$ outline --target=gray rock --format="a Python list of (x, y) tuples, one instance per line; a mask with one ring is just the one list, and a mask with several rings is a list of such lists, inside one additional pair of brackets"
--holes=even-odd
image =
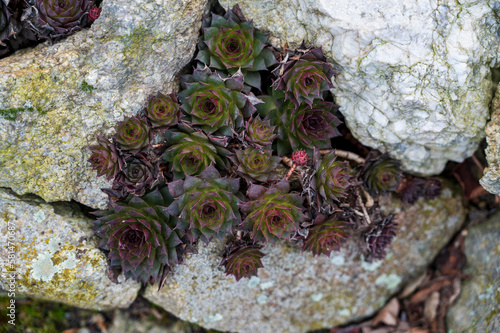
[(187, 256), (185, 264), (175, 267), (160, 293), (155, 286), (146, 288), (144, 297), (184, 320), (195, 322), (205, 327), (226, 331), (257, 332), (300, 332), (339, 325), (371, 315), (386, 302), (391, 295), (412, 278), (420, 274), (461, 225), (465, 216), (461, 195), (455, 194), (447, 187), (440, 198), (427, 202), (420, 201), (413, 206), (404, 205), (397, 199), (383, 198), (384, 211), (396, 213), (400, 229), (384, 261), (368, 263), (361, 258), (356, 245), (350, 242), (339, 252), (333, 253), (330, 259), (325, 256), (313, 257), (310, 252), (302, 253), (300, 249), (283, 243), (264, 247), (263, 251), (267, 254), (263, 259), (264, 268), (260, 269), (258, 276), (236, 282), (233, 276), (226, 276), (219, 264), (221, 259), (219, 255), (223, 248), (223, 244), (214, 241), (207, 246), (200, 243), (197, 254)]
[(463, 280), (461, 293), (455, 305), (451, 307), (447, 315), (449, 333), (490, 332), (500, 332), (500, 242), (500, 216), (498, 212), (487, 221), (470, 229), (465, 244), (467, 262), (464, 273), (469, 275), (468, 279)]
[(498, 86), (495, 96), (492, 102), (492, 108), (491, 119), (487, 125), (485, 130), (486, 134), (487, 146), (485, 152), (488, 163), (487, 169), (485, 168), (483, 177), (479, 180), (481, 184), (488, 192), (498, 195), (500, 194), (500, 148), (499, 144), (500, 140), (500, 86)]
[(141, 285), (131, 280), (125, 281), (122, 274), (119, 278), (120, 284), (113, 284), (107, 276), (108, 267), (105, 255), (97, 248), (98, 242), (91, 229), (92, 221), (70, 205), (65, 203), (50, 205), (39, 199), (21, 199), (9, 191), (0, 188), (0, 243), (4, 245), (0, 249), (0, 264), (2, 276), (0, 288), (10, 292), (63, 303), (84, 308), (103, 310), (129, 306), (135, 299)]
[(161, 91), (167, 94), (178, 89), (176, 74), (191, 60), (198, 37), (202, 13), (208, 0), (135, 0), (131, 1), (107, 0), (102, 3), (102, 14), (90, 29), (84, 30), (54, 45), (42, 44), (33, 49), (26, 49), (0, 60), (0, 116), (0, 151), (0, 186), (11, 188), (19, 194), (34, 193), (48, 201), (69, 201), (73, 199), (89, 206), (104, 208), (106, 196), (99, 190), (110, 185), (103, 179), (96, 180), (95, 172), (90, 169), (86, 161), (90, 155), (86, 147), (96, 142), (96, 134), (110, 136), (116, 123), (125, 116), (134, 115), (144, 107), (148, 95)]
[(334, 94), (352, 132), (363, 144), (390, 153), (392, 157), (401, 160), (405, 169), (411, 172), (428, 175), (440, 173), (448, 160), (460, 161), (473, 154), (484, 135), (483, 131), (489, 115), (491, 67), (499, 64), (499, 40), (496, 34), (500, 25), (497, 18), (500, 11), (500, 2), (492, 0), (472, 1), (438, 1), (416, 0), (402, 4), (396, 0), (333, 0), (220, 0), (222, 6), (229, 7), (238, 3), (247, 17), (254, 20), (257, 27), (270, 32), (274, 46), (282, 47), (286, 42), (293, 46), (305, 39), (307, 43), (322, 45), (326, 55), (339, 64), (340, 75), (336, 76)]
[(107, 333), (191, 333), (192, 331), (191, 327), (188, 323), (180, 321), (175, 321), (164, 318), (160, 320), (151, 317), (145, 318), (133, 318), (127, 311), (117, 310), (114, 313), (111, 325), (107, 329)]

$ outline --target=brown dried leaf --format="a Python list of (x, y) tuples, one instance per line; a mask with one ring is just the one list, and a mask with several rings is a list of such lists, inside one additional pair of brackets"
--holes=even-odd
[(429, 323), (433, 322), (436, 317), (437, 311), (440, 301), (440, 294), (438, 291), (434, 291), (430, 296), (430, 297), (426, 299), (424, 307), (424, 317)]
[(400, 304), (397, 298), (392, 298), (379, 312), (376, 316), (372, 321), (372, 326), (376, 326), (382, 323), (389, 326), (396, 326), (398, 323), (398, 316), (400, 309)]
[(428, 298), (430, 294), (443, 288), (447, 286), (451, 285), (451, 279), (449, 278), (441, 279), (443, 278), (437, 279), (433, 281), (432, 281), (430, 286), (426, 288), (419, 291), (411, 297), (409, 302), (412, 304), (416, 304), (420, 303), (424, 301)]
[(418, 288), (425, 283), (427, 276), (428, 278), (428, 274), (426, 271), (407, 285), (400, 294), (398, 298), (405, 298), (411, 295)]
[(428, 329), (420, 328), (411, 328), (410, 332), (408, 333), (429, 333), (429, 330)]

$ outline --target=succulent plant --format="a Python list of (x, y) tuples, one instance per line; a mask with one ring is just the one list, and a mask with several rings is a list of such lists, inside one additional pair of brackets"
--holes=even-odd
[(276, 126), (271, 126), (269, 118), (262, 120), (258, 114), (255, 118), (251, 117), (245, 124), (245, 139), (254, 144), (258, 147), (261, 148), (272, 144), (277, 135), (275, 131)]
[(397, 223), (393, 219), (393, 215), (389, 215), (371, 228), (365, 235), (365, 239), (369, 253), (367, 257), (367, 261), (378, 260), (385, 258), (388, 245), (392, 243), (392, 241), (396, 234), (397, 228)]
[(346, 196), (346, 189), (351, 185), (352, 173), (347, 162), (337, 161), (334, 151), (332, 151), (316, 161), (316, 175), (315, 184), (316, 190), (327, 202), (331, 204)]
[(166, 211), (167, 206), (173, 201), (166, 187), (162, 187), (153, 190), (141, 197), (130, 195), (125, 202), (111, 202), (108, 210), (98, 211), (94, 213), (98, 218), (96, 222), (96, 233), (101, 239), (100, 248), (109, 251), (110, 269), (121, 268), (126, 278), (130, 278), (143, 283), (153, 283), (161, 280), (165, 271), (168, 267), (178, 263), (180, 254), (177, 249), (178, 245), (182, 244), (183, 231), (176, 228), (175, 222)]
[(148, 118), (151, 123), (153, 128), (167, 128), (178, 124), (180, 116), (180, 107), (175, 93), (167, 95), (161, 94), (163, 93), (159, 93), (155, 96), (150, 96), (148, 103), (144, 111), (145, 116)]
[(405, 177), (401, 185), (398, 189), (398, 193), (401, 197), (402, 201), (408, 204), (414, 204), (420, 197), (424, 197), (429, 200), (433, 199), (440, 195), (442, 190), (442, 184), (440, 180), (436, 178), (427, 178), (427, 179), (416, 177)]
[(128, 152), (134, 154), (140, 151), (149, 145), (152, 138), (152, 134), (149, 129), (146, 119), (144, 117), (136, 116), (131, 117), (127, 117), (122, 121), (117, 124), (116, 129), (116, 133), (113, 137), (120, 146), (120, 149)]
[(199, 45), (199, 51), (196, 59), (208, 66), (214, 69), (221, 70), (226, 70), (231, 74), (235, 74), (240, 68), (243, 73), (246, 84), (260, 89), (261, 85), (260, 75), (257, 71), (267, 70), (267, 68), (277, 63), (273, 53), (266, 44), (268, 40), (268, 35), (262, 33), (253, 27), (252, 23), (245, 20), (236, 6), (233, 10), (228, 10), (224, 17), (214, 14), (209, 18), (205, 18), (203, 24), (204, 30), (202, 41)]
[(179, 97), (182, 103), (182, 108), (186, 115), (185, 119), (195, 125), (200, 126), (203, 131), (210, 134), (218, 130), (225, 135), (233, 135), (232, 129), (236, 129), (243, 126), (244, 117), (249, 117), (255, 112), (255, 108), (246, 96), (242, 92), (244, 86), (242, 75), (236, 75), (229, 78), (223, 78), (216, 73), (211, 73), (207, 67), (205, 70), (195, 70), (193, 74), (181, 77), (181, 83), (184, 90), (179, 93)]
[(297, 107), (303, 103), (305, 103), (311, 106), (316, 99), (323, 100), (323, 93), (335, 87), (331, 82), (331, 77), (336, 74), (332, 68), (331, 64), (327, 63), (321, 47), (317, 48), (311, 47), (306, 48), (303, 42), (298, 50), (285, 50), (285, 58), (279, 67), (273, 71), (278, 77), (273, 83), (273, 87), (285, 92), (285, 99), (291, 100)]
[(152, 164), (148, 160), (143, 154), (137, 154), (139, 155), (130, 156), (125, 159), (125, 165), (120, 173), (118, 173), (113, 184), (122, 188), (125, 192), (139, 196), (141, 196), (145, 193), (146, 189), (149, 189), (155, 186), (157, 182), (159, 173), (158, 163)]
[(221, 238), (228, 233), (232, 233), (232, 228), (239, 223), (241, 219), (238, 207), (239, 200), (235, 195), (239, 189), (239, 179), (222, 178), (217, 170), (211, 165), (196, 177), (186, 176), (186, 180), (177, 180), (169, 183), (168, 185), (171, 195), (176, 199), (168, 208), (169, 215), (178, 216), (178, 223), (176, 228), (182, 230), (188, 230), (187, 232), (192, 241), (199, 238), (208, 243), (213, 237)]
[(307, 237), (304, 241), (303, 250), (311, 251), (314, 256), (323, 254), (329, 257), (331, 252), (340, 250), (340, 245), (348, 236), (344, 229), (346, 226), (346, 222), (339, 221), (335, 216), (326, 217), (325, 215), (319, 214), (315, 220), (313, 225), (309, 230)]
[(237, 281), (244, 277), (249, 278), (253, 276), (257, 276), (258, 269), (264, 267), (260, 259), (266, 255), (259, 250), (264, 246), (253, 244), (244, 244), (238, 245), (230, 246), (221, 263), (221, 265), (225, 266), (225, 271), (226, 275), (234, 275)]
[(36, 7), (39, 13), (38, 18), (42, 26), (48, 26), (54, 30), (56, 34), (62, 35), (66, 35), (85, 25), (83, 21), (88, 13), (94, 2), (90, 0), (36, 0)]
[(298, 228), (299, 223), (305, 218), (302, 212), (302, 208), (303, 198), (296, 194), (288, 193), (290, 189), (289, 183), (285, 180), (282, 180), (276, 184), (272, 185), (268, 188), (260, 185), (251, 184), (247, 194), (251, 201), (240, 204), (240, 210), (247, 215), (241, 226), (245, 230), (251, 231), (251, 237), (255, 242), (260, 241), (264, 241), (274, 243), (279, 239), (290, 239), (293, 234)]
[(91, 156), (88, 161), (93, 169), (97, 171), (97, 178), (104, 175), (108, 181), (116, 177), (119, 171), (123, 169), (124, 162), (114, 144), (105, 138), (97, 135), (98, 144), (89, 146), (88, 149), (92, 152)]
[(392, 160), (385, 154), (377, 157), (372, 157), (368, 159), (364, 166), (363, 175), (365, 181), (369, 189), (377, 193), (382, 193), (395, 191), (401, 182), (401, 172), (396, 161)]
[(305, 150), (301, 149), (297, 149), (299, 150), (294, 151), (291, 158), (293, 162), (294, 163), (298, 166), (305, 166), (307, 163), (308, 159), (308, 155)]
[(7, 40), (9, 38), (11, 30), (10, 27), (11, 23), (12, 13), (11, 11), (3, 1), (0, 1), (0, 47), (3, 46), (7, 46), (2, 42)]
[(204, 134), (200, 131), (189, 134), (176, 131), (166, 131), (167, 140), (172, 146), (167, 150), (163, 156), (166, 161), (170, 162), (175, 179), (182, 179), (188, 176), (194, 176), (199, 174), (212, 164), (216, 165), (219, 169), (224, 169), (229, 166), (226, 157), (230, 152), (211, 140)]
[(236, 158), (232, 159), (237, 166), (238, 164), (238, 170), (244, 177), (250, 181), (254, 180), (264, 182), (274, 180), (278, 180), (278, 175), (275, 171), (281, 160), (281, 158), (276, 156), (272, 156), (272, 149), (265, 150), (261, 150), (251, 147), (249, 147), (244, 150), (238, 150), (235, 152)]

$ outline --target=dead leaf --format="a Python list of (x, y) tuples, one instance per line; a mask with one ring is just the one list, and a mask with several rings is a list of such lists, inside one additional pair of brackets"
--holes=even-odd
[(372, 321), (371, 325), (376, 326), (382, 323), (389, 326), (396, 326), (398, 323), (398, 316), (400, 309), (400, 304), (397, 298), (392, 298), (379, 312), (376, 316)]
[(437, 311), (440, 301), (440, 293), (437, 291), (435, 291), (426, 299), (424, 307), (424, 317), (429, 323), (433, 321), (436, 317)]
[(426, 288), (419, 291), (411, 297), (409, 302), (412, 304), (417, 304), (424, 301), (428, 298), (430, 294), (443, 288), (447, 286), (451, 285), (452, 282), (450, 278), (439, 278), (432, 281), (430, 282), (430, 286)]
[(400, 294), (398, 298), (405, 298), (409, 296), (419, 287), (424, 283), (424, 281), (428, 275), (428, 274), (426, 271), (407, 285)]
[(429, 333), (429, 330), (428, 329), (420, 328), (411, 328), (410, 333)]

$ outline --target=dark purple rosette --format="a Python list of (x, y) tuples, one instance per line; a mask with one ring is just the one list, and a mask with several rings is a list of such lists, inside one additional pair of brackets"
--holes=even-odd
[(94, 2), (87, 0), (36, 0), (36, 5), (39, 15), (39, 19), (43, 25), (47, 25), (54, 29), (56, 33), (62, 35), (70, 33), (82, 26), (82, 21), (88, 13)]
[(392, 242), (396, 234), (397, 230), (397, 223), (393, 219), (393, 215), (389, 215), (384, 219), (372, 226), (372, 228), (365, 233), (365, 239), (367, 246), (368, 251), (367, 261), (380, 260), (385, 258), (386, 254), (387, 248)]
[(122, 270), (126, 278), (130, 278), (143, 283), (154, 283), (162, 280), (169, 267), (179, 262), (178, 246), (182, 244), (183, 231), (175, 229), (175, 220), (170, 217), (166, 210), (172, 199), (167, 188), (163, 187), (154, 190), (141, 197), (130, 195), (125, 202), (116, 203), (111, 201), (110, 209), (93, 213), (99, 218), (96, 222), (96, 233), (101, 239), (100, 248), (109, 251), (110, 271), (117, 268)]
[(99, 177), (104, 175), (108, 181), (116, 177), (116, 175), (123, 169), (124, 162), (114, 144), (105, 138), (100, 136), (97, 136), (98, 145), (92, 145), (88, 147), (92, 154), (88, 161), (93, 169), (97, 172), (97, 176)]
[(156, 185), (159, 173), (158, 164), (152, 165), (144, 155), (140, 154), (138, 155), (130, 156), (125, 159), (125, 165), (120, 173), (117, 174), (114, 183), (114, 188), (122, 188), (125, 192), (139, 196), (143, 195), (146, 190), (151, 188)]
[(259, 250), (264, 246), (253, 244), (244, 244), (246, 245), (233, 246), (224, 257), (221, 263), (221, 266), (225, 266), (225, 271), (226, 275), (233, 275), (238, 282), (242, 278), (249, 278), (253, 276), (257, 276), (258, 269), (264, 267), (260, 259), (266, 255)]
[(116, 128), (116, 133), (113, 137), (120, 146), (120, 149), (128, 152), (134, 154), (140, 151), (149, 145), (152, 138), (152, 134), (149, 129), (149, 127), (145, 118), (138, 116), (134, 116), (132, 117), (126, 117), (123, 121), (119, 122)]
[(247, 215), (240, 227), (251, 232), (251, 238), (255, 241), (264, 241), (274, 243), (280, 239), (290, 239), (294, 233), (298, 228), (299, 224), (305, 217), (302, 212), (302, 208), (303, 198), (296, 194), (288, 193), (290, 189), (289, 183), (285, 179), (268, 188), (260, 185), (251, 184), (247, 194), (250, 201), (240, 204), (240, 210)]
[(148, 118), (153, 128), (167, 128), (178, 124), (180, 116), (180, 107), (175, 93), (164, 95), (159, 93), (155, 96), (150, 96), (147, 106), (144, 111), (145, 116)]
[(313, 225), (309, 230), (307, 237), (304, 241), (303, 247), (303, 251), (311, 251), (315, 257), (323, 254), (329, 257), (332, 251), (339, 251), (341, 243), (348, 238), (348, 236), (345, 231), (346, 223), (338, 220), (335, 216), (326, 217), (325, 215), (319, 214), (315, 220)]

